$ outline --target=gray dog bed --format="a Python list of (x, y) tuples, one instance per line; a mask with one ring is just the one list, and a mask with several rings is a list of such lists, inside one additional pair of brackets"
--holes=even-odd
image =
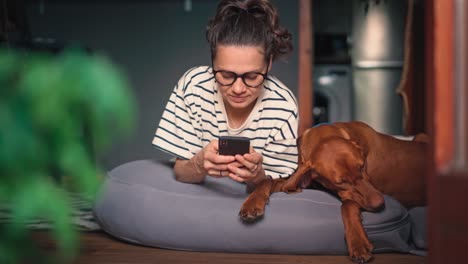
[[(238, 217), (239, 210), (247, 195), (244, 185), (226, 178), (218, 179), (208, 177), (203, 184), (186, 184), (175, 181), (171, 164), (159, 161), (141, 160), (121, 165), (108, 173), (94, 208), (94, 214), (103, 230), (120, 239), (143, 245), (171, 249), (199, 251), (256, 253), (305, 254), (320, 254), (343, 255), (347, 253), (339, 200), (330, 194), (316, 190), (305, 190), (301, 193), (296, 194), (274, 193), (271, 197), (263, 219), (253, 224), (244, 224)], [(363, 223), (369, 237), (375, 248), (373, 253), (386, 252), (401, 252), (419, 254), (425, 254), (424, 248), (417, 249), (412, 240), (412, 234), (418, 236), (416, 240), (419, 247), (424, 247), (424, 233), (420, 227), (416, 233), (413, 226), (424, 220), (423, 213), (419, 210), (417, 220), (411, 218), (411, 214), (395, 200), (387, 196), (385, 209), (377, 213), (363, 212)]]

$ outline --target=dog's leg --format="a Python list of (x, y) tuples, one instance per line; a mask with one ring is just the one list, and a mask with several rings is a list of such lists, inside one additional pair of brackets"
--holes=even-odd
[(284, 179), (279, 179), (273, 180), (269, 178), (262, 181), (256, 186), (254, 190), (247, 198), (244, 202), (239, 213), (239, 215), (244, 222), (253, 222), (263, 217), (266, 204), (268, 203), (271, 192), (272, 193), (281, 191), (281, 188), (285, 181)]
[(342, 217), (344, 225), (346, 241), (349, 254), (352, 261), (356, 263), (365, 263), (369, 261), (372, 257), (371, 251), (373, 250), (373, 246), (368, 239), (367, 235), (362, 225), (362, 219), (359, 205), (355, 202), (351, 200), (344, 200), (341, 209)]
[(295, 173), (288, 178), (284, 184), (281, 189), (282, 192), (291, 193), (295, 193), (300, 192), (302, 191), (301, 187), (303, 186), (298, 186), (302, 178), (305, 177), (304, 175), (310, 171), (310, 169), (307, 165), (303, 164), (301, 164), (298, 168)]

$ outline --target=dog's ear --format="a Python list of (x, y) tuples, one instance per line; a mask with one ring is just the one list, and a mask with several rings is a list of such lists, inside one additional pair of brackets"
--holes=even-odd
[(366, 159), (367, 155), (367, 151), (357, 143), (355, 141), (351, 141), (350, 139), (350, 143), (359, 151), (360, 155), (360, 159), (358, 162), (358, 166), (360, 167), (361, 173), (364, 178), (368, 178), (367, 169), (367, 163)]
[(301, 148), (302, 135), (298, 137), (296, 141), (297, 143), (298, 159), (298, 163), (299, 165), (303, 163), (302, 159)]
[(301, 142), (302, 138), (302, 135), (300, 135), (297, 139), (297, 145), (299, 146)]
[(361, 154), (361, 155), (365, 154), (363, 153), (363, 149), (356, 141), (352, 140), (349, 140), (349, 144), (350, 142)]
[(357, 149), (360, 155), (360, 160), (359, 162), (361, 167), (365, 165), (366, 155), (367, 157), (367, 151), (360, 145), (356, 142), (352, 140), (349, 140), (349, 141), (353, 146), (353, 147)]

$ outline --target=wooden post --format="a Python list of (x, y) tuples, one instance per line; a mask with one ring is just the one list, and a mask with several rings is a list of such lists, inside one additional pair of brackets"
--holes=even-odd
[(460, 0), (428, 0), (427, 4), (426, 25), (426, 32), (430, 38), (426, 39), (428, 49), (425, 56), (428, 60), (426, 71), (428, 94), (428, 120), (430, 136), (432, 140), (431, 149), (431, 158), (432, 162), (429, 172), (428, 184), (429, 220), (429, 264), (463, 262), (466, 257), (464, 251), (468, 245), (468, 212), (465, 207), (468, 199), (468, 163), (466, 155), (468, 149), (466, 132), (468, 127), (467, 112), (468, 99), (467, 95), (468, 55), (468, 30), (466, 26), (468, 22), (468, 2)]
[(298, 56), (299, 56), (298, 85), (299, 121), (299, 128), (298, 135), (301, 135), (305, 130), (313, 125), (313, 116), (312, 112), (313, 108), (313, 84), (312, 80), (313, 62), (313, 49), (312, 34), (313, 30), (312, 17), (312, 0), (299, 0), (299, 33)]

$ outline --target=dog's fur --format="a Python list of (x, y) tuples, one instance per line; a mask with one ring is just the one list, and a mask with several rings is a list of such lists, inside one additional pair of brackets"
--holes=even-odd
[(362, 225), (360, 210), (376, 211), (384, 207), (384, 199), (382, 194), (390, 195), (406, 207), (422, 206), (426, 204), (425, 168), (427, 136), (419, 133), (412, 141), (401, 140), (378, 132), (362, 122), (350, 122), (321, 125), (311, 128), (304, 132), (298, 141), (299, 155), (299, 165), (297, 170), (289, 179), (265, 180), (259, 183), (243, 204), (239, 214), (243, 221), (251, 222), (263, 217), (265, 207), (271, 193), (282, 191), (290, 193), (300, 191), (314, 181), (337, 195), (342, 201), (341, 209), (348, 251), (351, 258), (354, 262), (363, 263), (369, 261), (372, 257), (371, 252), (373, 248)]

